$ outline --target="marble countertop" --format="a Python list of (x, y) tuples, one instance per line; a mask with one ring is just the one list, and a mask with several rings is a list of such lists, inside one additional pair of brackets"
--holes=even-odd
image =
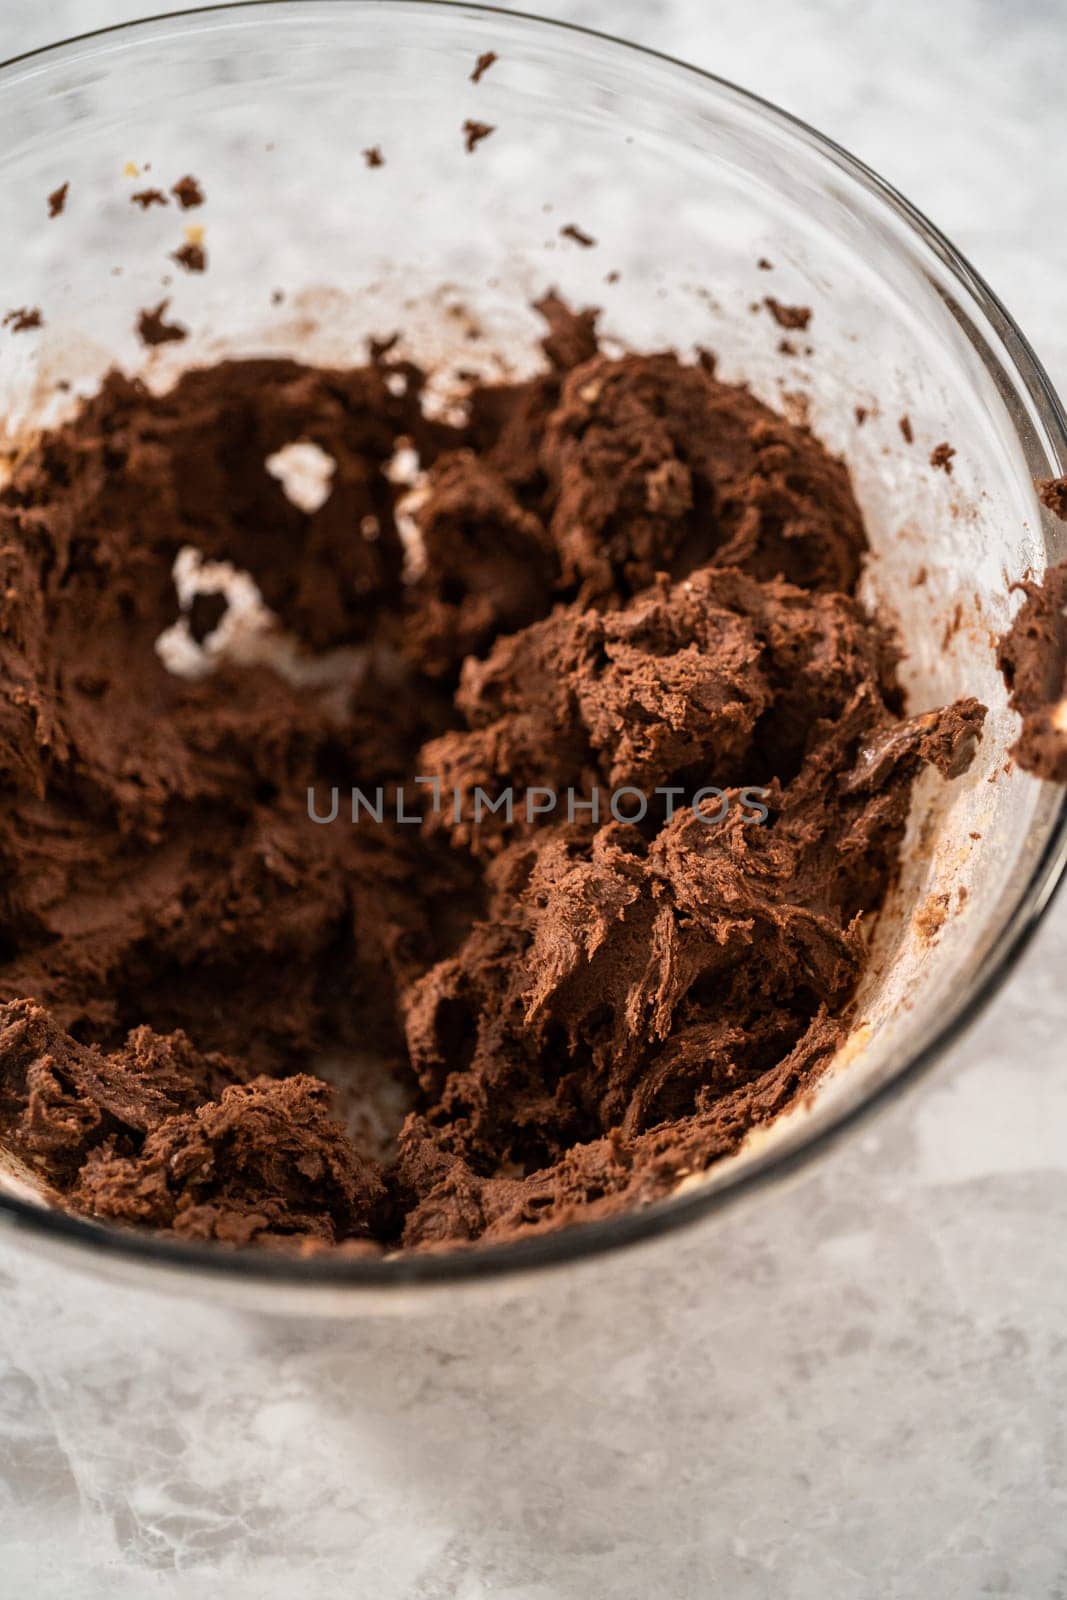
[[(1006, 989), (936, 1071), (873, 1126), (789, 1186), (680, 1238), (472, 1307), (349, 1325), (266, 1321), (97, 1284), (0, 1243), (0, 1591), (32, 1600), (295, 1600), (373, 1595), (374, 1600), (872, 1600), (1067, 1597), (1067, 1057), (1067, 896), (1062, 897)], [(1067, 391), (1067, 220), (1061, 155), (1067, 147), (1063, 0), (896, 0), (574, 0), (539, 0), (542, 12), (627, 35), (707, 66), (802, 115), (879, 169), (956, 239), (1018, 317), (1062, 392)], [(0, 56), (162, 7), (130, 0), (4, 0)]]

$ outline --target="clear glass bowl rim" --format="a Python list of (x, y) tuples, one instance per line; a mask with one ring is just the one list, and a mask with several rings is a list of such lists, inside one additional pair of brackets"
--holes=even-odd
[[(439, 1253), (350, 1260), (326, 1254), (303, 1258), (265, 1250), (187, 1244), (145, 1231), (106, 1226), (0, 1193), (0, 1223), (24, 1235), (36, 1235), (64, 1252), (75, 1251), (83, 1268), (95, 1261), (135, 1270), (139, 1263), (154, 1277), (160, 1269), (224, 1286), (226, 1281), (307, 1291), (367, 1291), (410, 1290), (495, 1280), (597, 1256), (692, 1224), (754, 1192), (781, 1183), (902, 1096), (971, 1025), (1011, 972), (1051, 903), (1067, 863), (1067, 793), (1065, 789), (1046, 842), (1022, 891), (954, 1011), (930, 1038), (903, 1061), (894, 1075), (788, 1151), (770, 1153), (707, 1192), (696, 1189), (614, 1216), (500, 1244), (461, 1246)], [(1037, 356), (997, 295), (934, 224), (873, 170), (801, 119), (721, 77), (668, 54), (582, 25), (468, 0), (317, 0), (317, 8), (365, 14), (399, 3), (407, 10), (493, 19), (575, 36), (658, 63), (756, 111), (837, 167), (908, 226), (974, 300), (1011, 355), (1014, 379), (1032, 400), (1046, 430), (1058, 472), (1067, 473), (1067, 414)], [(234, 12), (299, 15), (299, 0), (233, 0), (229, 3), (159, 13), (76, 35), (0, 62), (0, 95), (11, 72), (28, 64), (60, 65), (68, 51), (96, 40), (145, 37), (158, 25), (179, 20), (208, 28)]]

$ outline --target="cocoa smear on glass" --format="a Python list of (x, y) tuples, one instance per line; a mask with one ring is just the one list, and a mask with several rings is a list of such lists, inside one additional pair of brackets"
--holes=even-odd
[[(1044, 779), (1067, 784), (1067, 560), (1049, 569), (1040, 582), (1026, 581), (1017, 586), (1026, 598), (999, 646), (998, 663), (1009, 691), (1010, 705), (1022, 717), (1022, 729), (1010, 753), (1024, 769)], [(1042, 505), (1067, 522), (1067, 477), (1042, 480), (1037, 486)]]

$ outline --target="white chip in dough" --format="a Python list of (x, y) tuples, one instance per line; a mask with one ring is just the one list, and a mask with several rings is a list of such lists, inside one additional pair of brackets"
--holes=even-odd
[(311, 441), (295, 441), (284, 446), (266, 459), (265, 465), (268, 472), (279, 481), (289, 501), (308, 514), (316, 512), (326, 503), (332, 491), (332, 482), (336, 469), (336, 461), (318, 445)]

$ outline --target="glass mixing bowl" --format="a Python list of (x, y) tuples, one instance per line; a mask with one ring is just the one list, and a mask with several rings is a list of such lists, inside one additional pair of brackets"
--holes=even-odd
[[(481, 7), (416, 0), (305, 0), (191, 12), (103, 32), (13, 61), (0, 70), (0, 285), (3, 307), (40, 306), (43, 329), (0, 339), (0, 417), (10, 440), (60, 415), (114, 363), (164, 385), (183, 365), (233, 354), (284, 352), (335, 363), (363, 359), (366, 337), (403, 330), (405, 345), (442, 369), (532, 365), (539, 328), (529, 303), (552, 285), (573, 302), (600, 304), (609, 342), (716, 352), (720, 371), (810, 424), (848, 462), (873, 545), (864, 590), (907, 640), (904, 680), (915, 712), (973, 692), (992, 707), (979, 757), (963, 781), (919, 784), (900, 886), (879, 920), (852, 1036), (815, 1098), (665, 1202), (510, 1244), (383, 1260), (303, 1259), (186, 1245), (76, 1219), (50, 1207), (14, 1168), (1, 1178), (0, 1218), (30, 1245), (102, 1271), (269, 1309), (351, 1313), (409, 1306), (633, 1243), (705, 1217), (808, 1160), (935, 1062), (997, 986), (1048, 903), (1067, 851), (1064, 795), (1005, 765), (1015, 726), (994, 662), (994, 642), (1014, 608), (1011, 581), (1064, 555), (1067, 529), (1041, 511), (1033, 479), (1067, 472), (1065, 416), (1026, 340), (976, 273), (921, 215), (851, 156), (777, 109), (697, 70), (597, 34)], [(130, 206), (130, 188), (189, 171), (204, 183), (208, 203), (193, 213)], [(137, 312), (167, 296), (191, 339), (146, 353), (134, 334)], [(168, 260), (189, 218), (203, 226), (209, 271), (185, 275)], [(784, 335), (762, 301), (811, 307), (810, 326)], [(956, 449), (952, 476), (930, 469), (930, 448), (945, 439)], [(467, 154), (461, 125), (471, 117), (497, 130)], [(49, 220), (45, 196), (69, 182), (63, 217)], [(477, 84), (470, 77), (477, 55), (492, 50), (499, 58)], [(571, 223), (597, 241), (590, 247), (560, 233)]]

